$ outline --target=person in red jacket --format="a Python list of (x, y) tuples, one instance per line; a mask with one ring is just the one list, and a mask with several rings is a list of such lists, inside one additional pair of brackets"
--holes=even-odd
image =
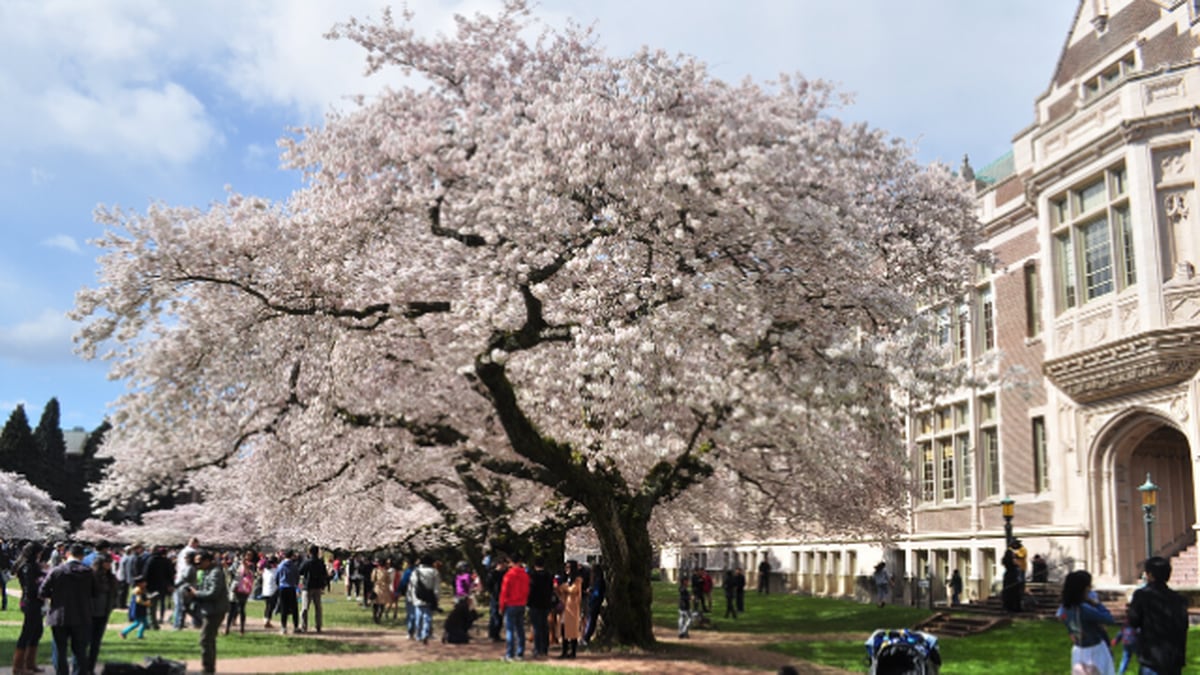
[(506, 630), (506, 649), (503, 661), (520, 661), (524, 659), (525, 643), (524, 616), (530, 588), (530, 580), (523, 564), (523, 556), (517, 554), (512, 556), (509, 569), (503, 577), (500, 594), (499, 607), (503, 617)]

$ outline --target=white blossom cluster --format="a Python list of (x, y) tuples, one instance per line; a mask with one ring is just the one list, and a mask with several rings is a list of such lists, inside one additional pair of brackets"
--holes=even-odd
[(832, 87), (793, 76), (768, 84), (721, 82), (698, 61), (648, 50), (623, 59), (606, 56), (586, 30), (547, 31), (528, 41), (526, 7), (513, 1), (499, 17), (462, 18), (454, 35), (423, 38), (404, 22), (348, 23), (334, 31), (366, 48), (371, 70), (398, 68), (412, 75), (413, 86), (389, 92), (286, 142), (285, 159), (308, 177), (305, 187), (280, 204), (236, 193), (204, 210), (155, 205), (143, 213), (109, 209), (98, 214), (107, 228), (99, 284), (78, 294), (79, 350), (111, 360), (112, 376), (128, 382), (102, 453), (115, 458), (99, 497), (117, 503), (151, 484), (181, 480), (219, 505), (233, 493), (253, 519), (338, 546), (406, 537), (442, 516), (413, 490), (429, 489), (446, 510), (470, 511), (454, 467), (472, 452), (479, 466), (510, 479), (514, 521), (535, 525), (565, 498), (584, 505), (605, 547), (612, 528), (604, 503), (623, 504), (620, 517), (666, 536), (729, 525), (825, 532), (894, 526), (907, 488), (896, 390), (924, 396), (936, 371), (915, 313), (920, 298), (954, 293), (969, 277), (978, 234), (967, 187), (941, 167), (919, 167), (905, 145), (868, 126), (838, 121)]

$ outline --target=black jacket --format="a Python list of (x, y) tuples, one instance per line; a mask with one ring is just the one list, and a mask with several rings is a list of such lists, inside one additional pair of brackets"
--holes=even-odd
[(536, 609), (548, 610), (553, 606), (555, 599), (553, 576), (545, 569), (534, 569), (529, 573), (530, 581), (529, 593), (526, 606)]
[(46, 625), (60, 627), (91, 625), (93, 613), (93, 598), (95, 594), (93, 570), (74, 558), (67, 561), (53, 568), (41, 585), (38, 596), (51, 602), (46, 618)]
[(299, 568), (299, 573), (301, 580), (302, 588), (306, 590), (325, 590), (329, 584), (329, 574), (325, 563), (323, 559), (319, 557), (314, 558), (309, 557), (302, 562)]
[(1127, 618), (1129, 625), (1140, 630), (1137, 645), (1139, 663), (1162, 675), (1179, 674), (1184, 666), (1188, 626), (1187, 602), (1185, 598), (1162, 583), (1153, 583), (1135, 591), (1127, 610)]

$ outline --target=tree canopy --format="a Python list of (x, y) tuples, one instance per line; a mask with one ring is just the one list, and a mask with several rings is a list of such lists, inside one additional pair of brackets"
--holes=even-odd
[(916, 313), (924, 299), (957, 292), (969, 279), (978, 235), (967, 187), (942, 167), (920, 167), (902, 141), (835, 117), (837, 94), (826, 84), (788, 75), (770, 84), (722, 82), (694, 59), (645, 49), (630, 57), (608, 57), (585, 29), (549, 30), (527, 39), (532, 20), (523, 2), (510, 2), (499, 16), (460, 17), (454, 35), (419, 37), (406, 21), (347, 22), (332, 33), (363, 45), (371, 72), (395, 67), (410, 75), (408, 84), (284, 141), (286, 162), (306, 175), (306, 186), (281, 203), (235, 193), (205, 209), (152, 205), (145, 213), (105, 209), (101, 283), (77, 296), (81, 351), (91, 357), (104, 347), (115, 376), (130, 381), (102, 451), (116, 460), (99, 495), (111, 502), (168, 480), (211, 495), (248, 491), (264, 516), (290, 524), (296, 513), (329, 515), (324, 536), (371, 528), (378, 520), (346, 518), (339, 504), (404, 514), (388, 526), (422, 527), (437, 518), (414, 488), (431, 489), (449, 511), (466, 505), (460, 462), (504, 481), (514, 520), (528, 524), (571, 510), (586, 515), (600, 542), (610, 577), (610, 628), (622, 643), (650, 643), (648, 571), (651, 527), (673, 532), (761, 523), (822, 531), (882, 531), (897, 525), (908, 489), (896, 399), (934, 369)]

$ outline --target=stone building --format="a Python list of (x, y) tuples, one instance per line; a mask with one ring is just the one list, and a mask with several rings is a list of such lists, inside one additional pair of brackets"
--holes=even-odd
[(961, 391), (909, 420), (909, 438), (917, 487), (906, 535), (891, 543), (828, 541), (705, 542), (664, 550), (663, 565), (732, 560), (752, 571), (765, 555), (787, 587), (820, 594), (849, 595), (882, 557), (897, 577), (928, 577), (937, 596), (953, 568), (961, 571), (971, 598), (987, 595), (999, 574), (998, 561), (1006, 546), (1001, 500), (1013, 500), (1013, 529), (1029, 551), (1048, 558), (1053, 580), (1072, 568), (1087, 567), (1102, 587), (1135, 584), (1147, 544), (1139, 487), (1149, 477), (1159, 488), (1152, 544), (1156, 553), (1175, 558), (1175, 585), (1197, 585), (1196, 526), (1198, 493), (1193, 468), (1200, 454), (1200, 234), (1195, 190), (1200, 174), (1200, 0), (1082, 0), (1047, 88), (1034, 103), (1034, 123), (1014, 135), (1011, 153), (972, 173), (964, 161), (963, 176), (974, 174), (980, 218), (998, 263), (979, 272), (972, 294), (937, 308), (937, 339), (951, 354), (992, 379), (988, 387)]

